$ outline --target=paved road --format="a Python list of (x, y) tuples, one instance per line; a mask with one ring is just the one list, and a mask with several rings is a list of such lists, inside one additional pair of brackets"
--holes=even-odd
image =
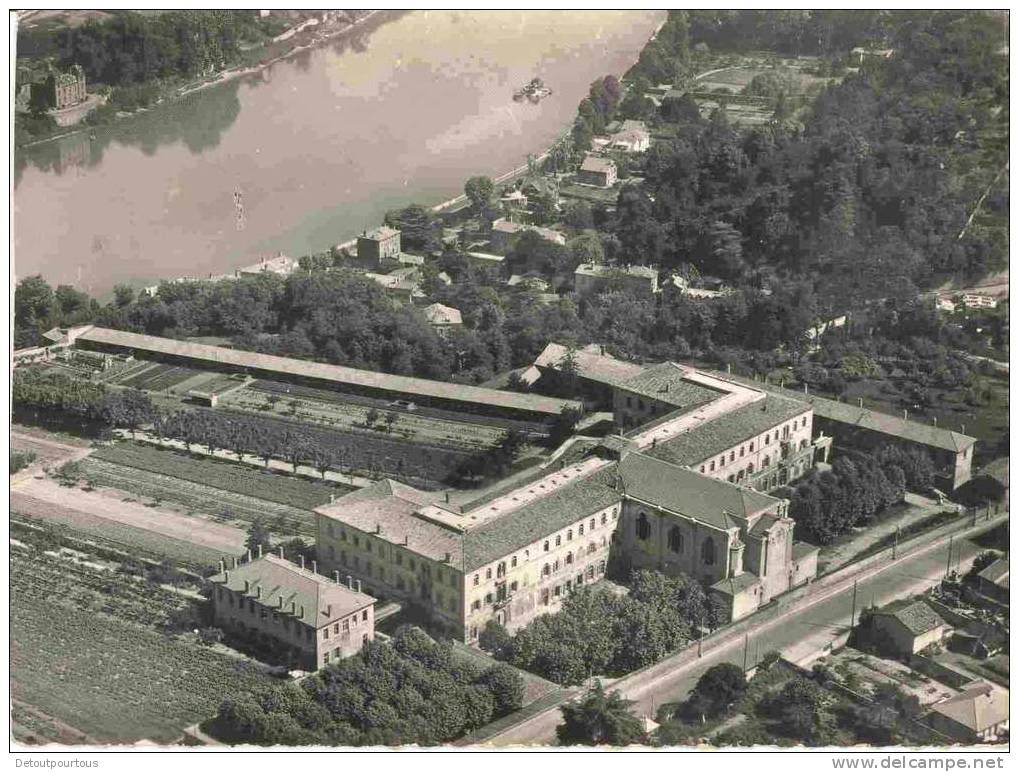
[[(747, 665), (751, 665), (767, 652), (778, 649), (789, 659), (799, 662), (808, 661), (847, 630), (852, 609), (853, 583), (851, 578), (823, 588), (804, 598), (784, 613), (765, 620), (749, 633), (746, 646)], [(946, 536), (895, 562), (887, 562), (876, 566), (859, 579), (856, 589), (857, 611), (871, 604), (882, 605), (890, 600), (919, 592), (937, 583), (944, 576), (949, 556), (949, 540)], [(662, 704), (683, 699), (706, 669), (723, 661), (742, 665), (744, 658), (744, 637), (738, 636), (704, 650), (701, 658), (663, 671), (652, 670), (646, 677), (638, 676), (626, 679), (619, 685), (625, 697), (636, 702), (636, 713), (650, 715)], [(560, 711), (554, 708), (495, 737), (488, 742), (499, 746), (554, 743), (555, 728), (561, 721)], [(966, 567), (981, 550), (976, 544), (956, 537), (951, 540), (952, 566)]]

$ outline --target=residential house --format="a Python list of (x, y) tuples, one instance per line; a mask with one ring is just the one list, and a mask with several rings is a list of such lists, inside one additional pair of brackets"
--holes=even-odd
[(922, 601), (899, 600), (873, 612), (872, 620), (873, 630), (887, 645), (891, 653), (898, 655), (907, 655), (916, 654), (932, 644), (939, 643), (949, 630), (944, 620), (927, 604)]
[(652, 267), (634, 265), (614, 266), (592, 263), (578, 265), (574, 273), (574, 291), (582, 297), (615, 288), (627, 290), (648, 298), (653, 297), (658, 290), (658, 271)]
[(977, 574), (976, 579), (977, 589), (982, 593), (1003, 603), (1009, 603), (1009, 561), (1007, 557), (997, 559)]
[(223, 629), (264, 642), (272, 642), (286, 650), (301, 669), (312, 670), (359, 652), (374, 636), (374, 598), (360, 591), (361, 583), (348, 576), (346, 585), (341, 583), (339, 572), (334, 571), (332, 579), (318, 575), (314, 561), (310, 570), (289, 561), (280, 555), (271, 554), (228, 567), (221, 561), (220, 572), (211, 577), (214, 624)]
[(592, 155), (588, 155), (583, 161), (577, 174), (578, 183), (604, 188), (612, 187), (617, 182), (618, 172), (615, 162), (608, 158)]
[(509, 252), (515, 245), (517, 240), (525, 232), (534, 232), (542, 238), (556, 244), (565, 245), (566, 241), (564, 234), (550, 228), (513, 222), (504, 218), (493, 221), (490, 239), (492, 248), (504, 253)]
[(638, 153), (647, 151), (650, 147), (650, 134), (645, 123), (642, 121), (629, 119), (624, 121), (617, 131), (610, 133), (608, 147), (614, 150), (619, 150), (626, 153)]
[(433, 303), (422, 310), (426, 319), (439, 334), (446, 335), (450, 330), (462, 327), (463, 322), (461, 312), (457, 309), (437, 303)]
[(978, 681), (950, 699), (934, 705), (926, 718), (927, 722), (938, 731), (951, 737), (961, 743), (970, 744), (995, 741), (1008, 729), (1009, 709), (1009, 695), (1007, 691), (986, 682)]

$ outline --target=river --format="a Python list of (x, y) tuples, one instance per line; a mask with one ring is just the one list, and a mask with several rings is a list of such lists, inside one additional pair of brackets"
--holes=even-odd
[[(263, 71), (199, 91), (178, 102), (120, 122), (90, 137), (87, 132), (27, 148), (16, 157), (13, 228), (16, 276), (40, 273), (53, 284), (69, 283), (104, 298), (118, 282), (141, 286), (165, 278), (223, 273), (281, 251), (295, 257), (326, 249), (378, 223), (387, 210), (414, 202), (434, 204), (459, 194), (466, 178), (477, 173), (493, 176), (525, 163), (529, 154), (542, 152), (569, 125), (592, 80), (606, 74), (623, 74), (664, 17), (664, 11), (418, 11), (378, 13), (352, 34), (277, 63)], [(555, 92), (538, 104), (512, 102), (512, 92), (537, 75)]]

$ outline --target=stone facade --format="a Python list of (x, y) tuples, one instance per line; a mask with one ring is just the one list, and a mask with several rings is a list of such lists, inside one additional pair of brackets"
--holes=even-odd
[(383, 226), (369, 232), (365, 232), (357, 238), (357, 253), (358, 261), (363, 265), (379, 268), (383, 268), (399, 262), (401, 251), (401, 231)]
[(289, 652), (292, 662), (303, 669), (312, 670), (356, 653), (369, 641), (374, 639), (374, 598), (360, 591), (360, 582), (348, 576), (348, 584), (343, 586), (337, 573), (332, 580), (304, 568), (274, 554), (222, 568), (221, 572), (211, 578), (213, 613), (216, 626), (246, 638), (263, 641), (270, 640)]

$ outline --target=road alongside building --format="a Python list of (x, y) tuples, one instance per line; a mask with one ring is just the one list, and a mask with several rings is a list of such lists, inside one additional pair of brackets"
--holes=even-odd
[[(691, 647), (650, 668), (622, 679), (612, 685), (627, 699), (634, 700), (636, 713), (652, 715), (661, 704), (683, 699), (705, 670), (716, 664), (730, 662), (751, 668), (765, 653), (776, 650), (795, 662), (808, 662), (845, 638), (853, 611), (854, 595), (856, 619), (863, 608), (920, 592), (934, 585), (944, 577), (948, 566), (965, 569), (982, 548), (965, 538), (983, 531), (1007, 519), (1007, 513), (956, 533), (943, 535), (895, 561), (887, 559), (864, 571), (844, 570), (836, 581), (817, 587), (778, 613), (761, 612), (756, 623), (754, 618), (730, 632), (722, 632), (717, 640), (708, 639), (699, 658)], [(500, 746), (555, 743), (555, 727), (561, 722), (561, 714), (557, 706), (487, 739), (487, 743)]]

